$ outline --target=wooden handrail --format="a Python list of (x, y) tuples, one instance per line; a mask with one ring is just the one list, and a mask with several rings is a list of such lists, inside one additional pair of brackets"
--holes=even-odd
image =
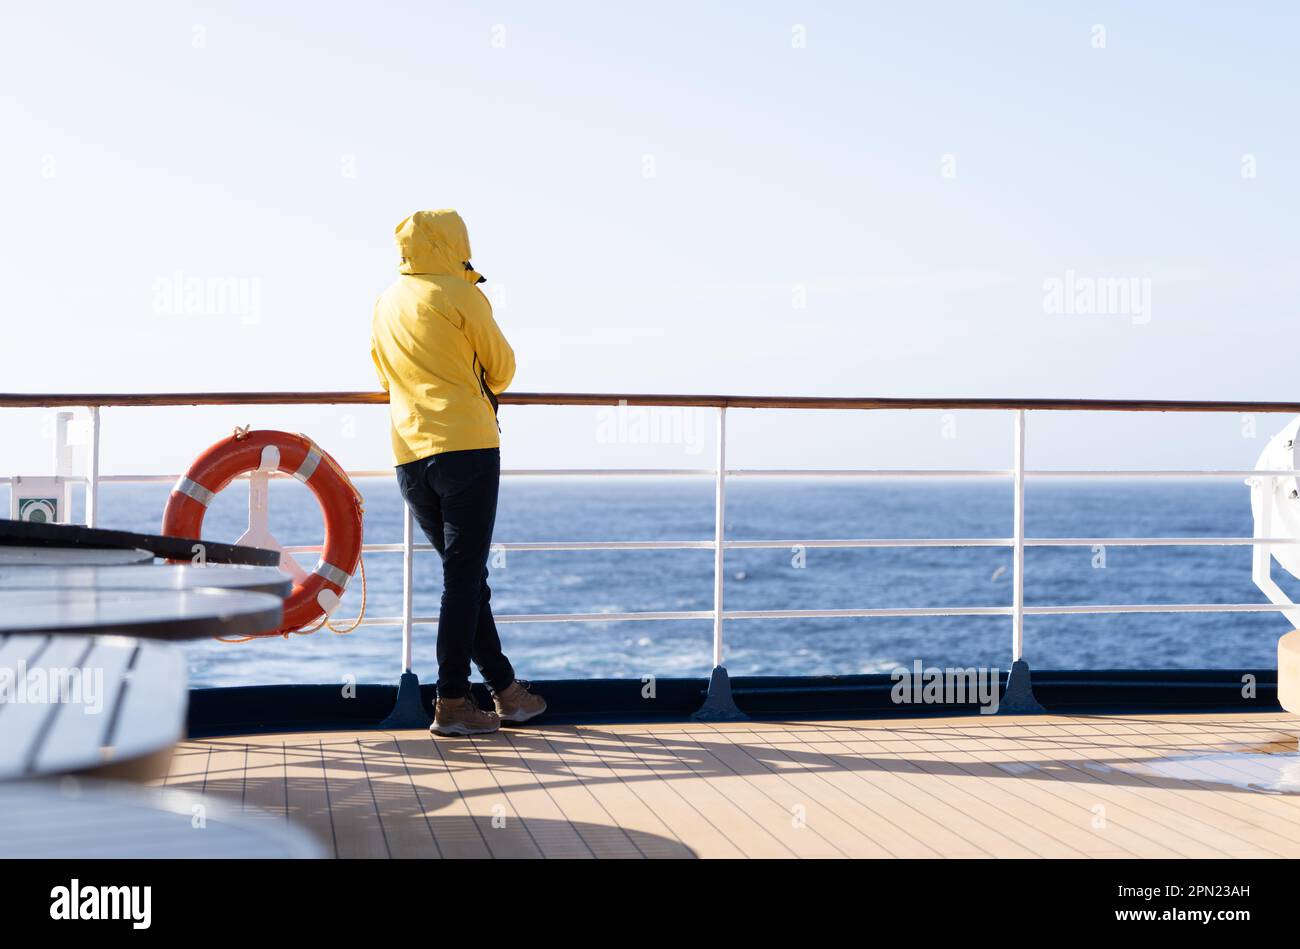
[[(791, 397), (783, 396), (587, 393), (507, 393), (499, 398), (504, 405), (608, 406), (623, 402), (631, 406), (781, 409), (866, 410), (914, 409), (931, 410), (1007, 410), (1272, 413), (1300, 414), (1300, 402), (1023, 398)], [(26, 393), (0, 393), (0, 407), (115, 407), (224, 405), (385, 404), (389, 398), (383, 391), (324, 391), (318, 392), (92, 393), (54, 394)]]

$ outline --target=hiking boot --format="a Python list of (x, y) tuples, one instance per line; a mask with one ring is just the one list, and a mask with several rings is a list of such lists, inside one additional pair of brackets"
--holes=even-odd
[(525, 722), (545, 712), (547, 706), (543, 697), (529, 693), (527, 683), (516, 679), (511, 685), (494, 695), (494, 703), (497, 715), (502, 722), (519, 723)]
[(463, 698), (438, 698), (435, 708), (434, 722), (430, 726), (431, 734), (443, 736), (464, 736), (495, 733), (499, 728), (501, 722), (496, 713), (482, 710), (471, 696)]

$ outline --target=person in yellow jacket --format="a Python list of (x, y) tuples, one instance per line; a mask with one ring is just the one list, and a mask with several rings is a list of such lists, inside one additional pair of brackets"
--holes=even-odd
[[(443, 588), (437, 636), (438, 694), (431, 731), (442, 736), (495, 732), (501, 721), (522, 722), (542, 714), (547, 704), (518, 680), (502, 648), (490, 606), (487, 565), (496, 513), (500, 471), (497, 395), (509, 385), (515, 373), (515, 354), (494, 319), (491, 305), (478, 286), (485, 279), (473, 269), (465, 221), (453, 210), (417, 211), (396, 226), (396, 240), (401, 256), (400, 275), (377, 300), (372, 321), (371, 354), (381, 385), (389, 395), (392, 446), (399, 488), (415, 519), (443, 560)], [(482, 711), (471, 694), (469, 676), (472, 659), (493, 693), (495, 712)]]

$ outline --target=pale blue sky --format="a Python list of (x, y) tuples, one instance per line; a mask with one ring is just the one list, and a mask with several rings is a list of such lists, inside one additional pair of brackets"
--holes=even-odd
[[(951, 3), (559, 4), (269, 5), (265, 3), (10, 4), (0, 34), (0, 296), (6, 339), (1, 391), (373, 388), (366, 343), (372, 301), (395, 272), (392, 227), (414, 208), (454, 206), (464, 214), (501, 323), (519, 354), (518, 390), (1298, 399), (1293, 338), (1300, 284), (1296, 239), (1300, 14), (1288, 3)], [(737, 412), (734, 461), (775, 466), (1000, 464), (1007, 460), (1007, 420), (970, 416), (945, 440), (939, 416), (757, 418)], [(354, 467), (389, 464), (381, 411), (110, 413), (106, 430), (106, 470), (179, 469), (234, 422), (307, 430)], [(1241, 438), (1239, 418), (1125, 420), (1115, 433), (1092, 419), (1031, 419), (1031, 464), (1252, 465), (1263, 441)], [(591, 410), (514, 410), (505, 413), (507, 465), (707, 465), (687, 447), (607, 443)], [(1043, 281), (1066, 273), (1151, 281), (1150, 319), (1045, 313)], [(158, 313), (158, 287), (176, 277), (256, 287), (258, 313)], [(37, 420), (0, 411), (3, 473), (44, 465)], [(1282, 421), (1259, 420), (1265, 437)]]

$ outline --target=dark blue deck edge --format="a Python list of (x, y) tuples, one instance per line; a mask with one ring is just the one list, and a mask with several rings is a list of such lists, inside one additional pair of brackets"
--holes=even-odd
[[(1033, 672), (1033, 687), (1037, 697), (1049, 712), (1091, 714), (1178, 712), (1278, 712), (1275, 670), (1069, 670)], [(342, 685), (274, 685), (195, 689), (190, 692), (187, 732), (194, 738), (273, 732), (377, 728), (393, 709), (396, 685), (357, 685), (354, 697), (345, 698)], [(978, 713), (976, 705), (895, 705), (891, 699), (892, 678), (884, 674), (810, 677), (736, 677), (730, 680), (738, 707), (755, 720), (862, 718), (905, 718)], [(684, 721), (702, 704), (707, 686), (707, 679), (657, 679), (653, 698), (645, 697), (641, 680), (558, 680), (533, 682), (534, 690), (545, 695), (551, 710), (534, 722), (541, 724)], [(1254, 676), (1255, 696), (1244, 696), (1246, 676)], [(433, 687), (422, 687), (426, 707), (433, 703)], [(482, 686), (475, 687), (486, 706), (489, 698)]]

